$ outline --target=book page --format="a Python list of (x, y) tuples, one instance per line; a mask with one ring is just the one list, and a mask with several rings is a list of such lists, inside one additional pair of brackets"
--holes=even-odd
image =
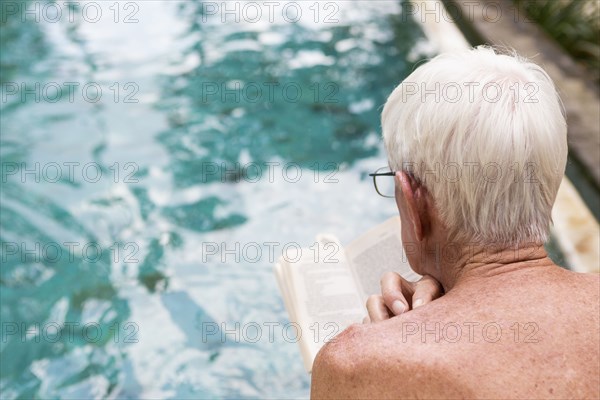
[(306, 369), (310, 372), (315, 357), (322, 346), (352, 323), (360, 323), (366, 315), (366, 311), (351, 273), (344, 250), (336, 239), (329, 235), (318, 235), (317, 240), (317, 246), (312, 246), (308, 249), (304, 248), (300, 259), (295, 262), (280, 260), (276, 269), (285, 302), (292, 321), (299, 324), (301, 331), (300, 346)]
[(402, 246), (400, 226), (400, 218), (396, 216), (373, 228), (346, 247), (346, 254), (357, 286), (364, 304), (370, 294), (381, 294), (380, 281), (381, 277), (385, 272), (392, 271), (397, 272), (406, 279), (410, 281), (417, 281), (421, 277), (412, 270), (408, 262)]

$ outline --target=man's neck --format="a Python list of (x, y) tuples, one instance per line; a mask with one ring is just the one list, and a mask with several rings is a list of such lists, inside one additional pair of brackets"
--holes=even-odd
[(452, 260), (439, 259), (437, 263), (438, 267), (436, 273), (431, 275), (436, 277), (442, 285), (446, 293), (451, 290), (466, 283), (507, 274), (516, 274), (533, 269), (544, 269), (555, 266), (548, 256), (543, 246), (539, 244), (491, 250), (490, 248), (481, 247), (465, 246), (461, 252), (461, 256)]

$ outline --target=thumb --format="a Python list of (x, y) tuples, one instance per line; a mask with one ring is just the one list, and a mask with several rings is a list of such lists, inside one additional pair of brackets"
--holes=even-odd
[(409, 310), (410, 306), (409, 302), (412, 298), (414, 290), (408, 281), (407, 281), (398, 274), (394, 272), (386, 272), (381, 279), (381, 287), (383, 300), (388, 309), (392, 311), (394, 315), (399, 315)]
[(412, 308), (415, 309), (432, 301), (440, 297), (443, 293), (443, 289), (440, 283), (432, 277), (428, 275), (424, 275), (419, 281), (412, 283), (414, 291), (412, 295)]

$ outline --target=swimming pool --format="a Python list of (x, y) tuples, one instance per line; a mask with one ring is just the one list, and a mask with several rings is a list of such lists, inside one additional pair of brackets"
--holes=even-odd
[(27, 1), (3, 3), (1, 47), (2, 117), (0, 122), (2, 169), (0, 236), (2, 247), (0, 310), (2, 329), (0, 387), (3, 398), (295, 398), (308, 396), (309, 384), (271, 268), (275, 258), (296, 245), (308, 246), (319, 231), (331, 231), (345, 243), (396, 212), (394, 202), (377, 196), (366, 174), (385, 164), (379, 133), (379, 113), (387, 95), (420, 59), (433, 53), (419, 28), (396, 1), (269, 3), (171, 1), (52, 3)]

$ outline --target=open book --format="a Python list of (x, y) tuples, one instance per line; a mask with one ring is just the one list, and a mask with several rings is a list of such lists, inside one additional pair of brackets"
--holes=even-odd
[(421, 278), (409, 266), (401, 242), (399, 217), (393, 217), (364, 234), (344, 248), (334, 236), (329, 234), (319, 234), (315, 244), (303, 250), (300, 255), (293, 260), (279, 259), (275, 266), (275, 273), (290, 319), (298, 331), (298, 340), (306, 370), (310, 373), (314, 359), (322, 346), (351, 324), (360, 323), (367, 314), (365, 305), (369, 294), (381, 294), (380, 279), (386, 271), (395, 271), (411, 282)]

